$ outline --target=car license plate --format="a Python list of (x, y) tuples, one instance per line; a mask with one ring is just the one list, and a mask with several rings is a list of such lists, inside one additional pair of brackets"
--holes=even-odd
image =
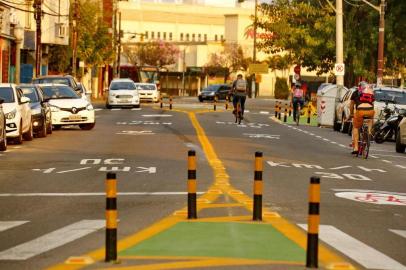
[(81, 115), (70, 115), (69, 118), (69, 120), (81, 120), (82, 119)]
[(118, 100), (118, 103), (131, 103), (131, 100), (126, 99), (124, 100)]

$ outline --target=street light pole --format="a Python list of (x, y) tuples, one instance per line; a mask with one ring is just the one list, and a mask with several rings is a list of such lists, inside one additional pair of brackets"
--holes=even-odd
[[(342, 0), (336, 0), (336, 63), (338, 64), (342, 64), (344, 63), (343, 54), (343, 7)], [(340, 87), (344, 86), (344, 76), (342, 75), (336, 75), (336, 83), (340, 90)]]
[(385, 0), (381, 0), (380, 9), (379, 33), (378, 36), (378, 57), (377, 78), (377, 86), (381, 86), (382, 85), (383, 77), (384, 57), (384, 38), (385, 18), (384, 20), (385, 12)]
[[(253, 43), (254, 41), (253, 48), (253, 63), (256, 63), (256, 47), (257, 29), (257, 12), (258, 0), (255, 0), (254, 15), (254, 32)], [(252, 85), (251, 98), (254, 97), (256, 97), (256, 76), (254, 72), (252, 75)]]
[(42, 0), (35, 0), (34, 4), (35, 14), (34, 12), (34, 17), (36, 21), (36, 42), (35, 63), (35, 75), (36, 77), (40, 76), (41, 64), (41, 53), (42, 55), (41, 48), (41, 23), (42, 9), (41, 4), (42, 6)]

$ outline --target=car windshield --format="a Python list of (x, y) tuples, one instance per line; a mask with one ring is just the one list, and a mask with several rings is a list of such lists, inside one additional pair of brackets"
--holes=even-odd
[(23, 91), (23, 95), (29, 98), (30, 98), (30, 103), (34, 103), (39, 102), (39, 98), (37, 92), (33, 86), (28, 86), (26, 87), (21, 87), (19, 88)]
[(404, 91), (399, 91), (380, 89), (378, 89), (374, 91), (375, 96), (375, 100), (379, 102), (386, 102), (404, 105), (406, 105), (406, 92)]
[(57, 78), (41, 78), (35, 79), (34, 78), (33, 83), (40, 84), (46, 84), (50, 83), (57, 84), (62, 84), (66, 85), (71, 86), (70, 81), (66, 78), (59, 78), (55, 77)]
[(4, 101), (4, 103), (11, 103), (15, 102), (14, 92), (12, 88), (10, 87), (1, 87), (0, 90), (0, 99), (1, 97)]
[(156, 86), (152, 84), (137, 84), (136, 87), (137, 90), (156, 90)]
[(210, 92), (215, 92), (218, 88), (218, 87), (214, 85), (210, 85), (203, 91)]
[(44, 96), (51, 99), (73, 99), (80, 98), (76, 92), (71, 88), (68, 86), (42, 86), (43, 92), (44, 92)]
[(135, 90), (135, 84), (132, 82), (112, 82), (110, 86), (110, 90)]

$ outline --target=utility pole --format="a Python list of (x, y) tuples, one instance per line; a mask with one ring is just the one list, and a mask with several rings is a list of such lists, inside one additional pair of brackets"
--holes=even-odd
[(380, 9), (379, 33), (378, 36), (378, 57), (377, 78), (377, 86), (381, 86), (382, 85), (383, 77), (384, 57), (384, 39), (385, 19), (384, 20), (385, 12), (385, 0), (381, 0)]
[[(254, 32), (253, 43), (254, 41), (253, 48), (253, 63), (256, 63), (256, 51), (257, 27), (257, 21), (258, 17), (257, 16), (257, 12), (258, 0), (255, 0), (254, 15)], [(251, 98), (254, 97), (256, 97), (256, 76), (254, 72), (252, 75), (252, 87)]]
[(119, 10), (118, 15), (118, 20), (119, 26), (117, 42), (118, 43), (117, 48), (117, 69), (116, 74), (117, 72), (118, 77), (120, 77), (120, 70), (121, 52), (121, 39), (122, 35), (121, 22), (121, 13)]
[[(336, 63), (339, 64), (344, 64), (343, 53), (343, 7), (342, 0), (336, 0)], [(339, 89), (341, 89), (344, 85), (344, 75), (336, 75), (336, 83)]]
[[(117, 13), (117, 4), (116, 0), (113, 0), (113, 39), (112, 37), (113, 43), (113, 50), (116, 54), (117, 52)], [(117, 78), (117, 58), (115, 58), (113, 62), (113, 78)]]
[(79, 18), (79, 12), (77, 0), (74, 1), (73, 16), (72, 25), (73, 29), (72, 38), (72, 74), (75, 78), (77, 73), (76, 67), (77, 63), (77, 34), (78, 36), (77, 29), (77, 21)]
[(42, 6), (42, 0), (35, 0), (33, 6), (35, 11), (34, 16), (34, 17), (36, 21), (36, 42), (35, 63), (35, 77), (39, 77), (41, 73), (41, 56), (42, 52), (41, 47), (42, 46), (41, 41), (41, 28)]

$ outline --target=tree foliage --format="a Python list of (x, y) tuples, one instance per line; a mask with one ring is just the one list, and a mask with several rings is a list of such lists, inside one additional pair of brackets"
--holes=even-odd
[(180, 52), (178, 47), (170, 43), (161, 41), (151, 41), (153, 42), (141, 43), (137, 45), (125, 45), (123, 48), (123, 54), (131, 64), (138, 65), (166, 66), (168, 66), (176, 63)]
[(239, 70), (247, 70), (250, 62), (252, 62), (251, 58), (244, 58), (243, 50), (242, 47), (234, 43), (224, 44), (224, 50), (219, 53), (214, 53), (210, 54), (209, 59), (205, 66), (208, 67), (220, 67), (227, 68), (231, 72), (235, 72)]
[(49, 54), (49, 69), (50, 71), (54, 71), (58, 73), (63, 73), (72, 71), (71, 70), (71, 63), (72, 51), (69, 46), (59, 45), (55, 45), (50, 47)]

